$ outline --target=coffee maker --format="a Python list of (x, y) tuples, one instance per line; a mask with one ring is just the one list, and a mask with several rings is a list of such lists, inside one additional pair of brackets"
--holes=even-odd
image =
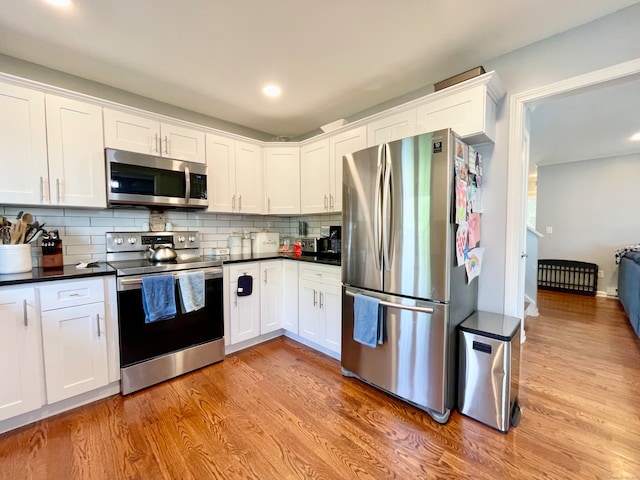
[(341, 253), (341, 226), (330, 226), (329, 229), (328, 236), (322, 236), (317, 239), (317, 256), (340, 259)]

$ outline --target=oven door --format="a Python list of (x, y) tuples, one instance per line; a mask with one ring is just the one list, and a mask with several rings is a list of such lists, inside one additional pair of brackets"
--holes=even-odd
[(222, 268), (216, 267), (204, 269), (205, 275), (205, 308), (185, 314), (180, 311), (178, 288), (176, 281), (177, 315), (170, 319), (145, 324), (145, 315), (142, 303), (142, 276), (119, 277), (117, 281), (121, 369), (129, 366), (224, 337), (222, 277)]

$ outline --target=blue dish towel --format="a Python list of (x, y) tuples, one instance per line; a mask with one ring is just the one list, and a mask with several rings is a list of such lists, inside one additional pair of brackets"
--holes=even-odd
[(354, 300), (354, 340), (371, 348), (375, 348), (377, 344), (383, 344), (382, 318), (379, 300), (370, 296), (360, 294), (356, 294)]
[(143, 307), (145, 314), (145, 323), (149, 323), (161, 320), (166, 320), (176, 316), (177, 312), (175, 298), (174, 279), (173, 275), (160, 275), (156, 276), (142, 277), (142, 297)]
[(181, 303), (181, 308), (183, 313), (189, 313), (204, 308), (205, 304), (205, 275), (203, 271), (183, 273), (177, 275), (179, 284)]

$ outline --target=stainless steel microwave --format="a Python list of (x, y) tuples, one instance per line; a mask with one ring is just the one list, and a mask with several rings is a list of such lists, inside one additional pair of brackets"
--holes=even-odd
[(202, 209), (208, 207), (207, 188), (207, 166), (202, 164), (107, 148), (105, 149), (107, 180), (107, 198), (109, 206), (128, 205)]

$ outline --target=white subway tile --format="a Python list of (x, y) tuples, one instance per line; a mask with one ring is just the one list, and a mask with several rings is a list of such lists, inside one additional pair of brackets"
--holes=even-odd
[(131, 227), (135, 226), (134, 220), (131, 218), (107, 218), (91, 217), (91, 226), (97, 226), (95, 227), (103, 226), (124, 227), (126, 226)]
[(92, 253), (101, 254), (106, 253), (105, 245), (65, 245), (65, 253), (70, 255), (94, 254)]

